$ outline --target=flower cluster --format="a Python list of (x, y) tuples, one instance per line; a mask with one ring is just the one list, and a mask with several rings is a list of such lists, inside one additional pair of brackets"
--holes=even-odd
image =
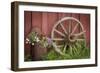
[(35, 32), (31, 32), (26, 39), (26, 44), (29, 44), (34, 45), (37, 41), (37, 44), (40, 40), (38, 35), (39, 34)]
[(35, 32), (31, 32), (26, 39), (26, 44), (30, 44), (34, 46), (35, 43), (39, 43), (41, 47), (42, 47), (46, 48), (51, 46), (52, 45), (52, 41), (51, 38), (49, 38), (43, 35), (39, 35), (39, 34)]

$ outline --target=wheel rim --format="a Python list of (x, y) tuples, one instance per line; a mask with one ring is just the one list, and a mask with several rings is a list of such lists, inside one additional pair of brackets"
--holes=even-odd
[[(70, 45), (73, 44), (78, 41), (83, 41), (84, 39), (86, 45), (85, 35), (85, 31), (81, 22), (77, 19), (73, 17), (65, 17), (60, 20), (55, 24), (54, 24), (51, 34), (51, 38), (54, 42), (53, 41), (55, 51), (61, 55), (64, 55), (64, 52), (60, 49), (60, 45), (56, 43), (62, 42), (62, 40), (65, 44), (64, 45), (65, 48), (68, 46), (72, 46)], [(76, 23), (77, 24), (69, 24), (71, 23), (67, 24), (65, 24), (69, 27), (67, 31), (66, 28), (66, 26), (65, 28), (63, 22), (66, 21), (68, 22), (69, 21), (75, 21)], [(76, 31), (78, 27), (81, 28), (81, 29), (82, 30), (77, 33), (74, 32)], [(59, 25), (60, 27), (63, 31), (64, 32), (59, 31), (57, 28)], [(56, 33), (55, 35), (56, 32), (59, 36), (62, 36), (60, 37), (55, 38)], [(73, 29), (70, 28), (72, 27), (70, 26), (75, 25)], [(81, 39), (80, 36), (83, 36)], [(66, 49), (63, 50), (65, 51)], [(62, 37), (64, 38), (61, 38)]]

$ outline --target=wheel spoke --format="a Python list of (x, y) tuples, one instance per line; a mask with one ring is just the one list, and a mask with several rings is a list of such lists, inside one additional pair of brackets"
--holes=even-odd
[(84, 31), (81, 32), (73, 35), (78, 36), (82, 35), (86, 32)]
[(71, 49), (73, 49), (70, 45), (70, 53), (73, 57), (73, 50)]
[(78, 26), (78, 23), (77, 23), (74, 28), (71, 34), (73, 34)]
[(65, 33), (66, 34), (68, 34), (66, 30), (63, 25), (63, 24), (60, 23), (61, 26)]
[(66, 37), (64, 36), (66, 35), (61, 32), (55, 29), (54, 31), (61, 35), (61, 36)]
[(70, 35), (71, 31), (71, 21), (69, 21), (68, 28), (68, 32)]
[(56, 45), (55, 43), (52, 43), (53, 46), (55, 51), (59, 53), (60, 55), (64, 55), (61, 51)]
[(84, 41), (86, 39), (77, 39), (77, 41)]
[(79, 53), (77, 48), (74, 46), (73, 45), (73, 49), (76, 55), (77, 54)]
[(53, 40), (59, 41), (63, 41), (65, 39), (59, 38), (54, 38)]
[(63, 51), (65, 54), (66, 50), (67, 45), (65, 45)]

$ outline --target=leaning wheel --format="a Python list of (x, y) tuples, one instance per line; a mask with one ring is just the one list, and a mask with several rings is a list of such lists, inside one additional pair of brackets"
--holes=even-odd
[[(61, 55), (64, 55), (67, 47), (71, 47), (71, 45), (73, 45), (77, 42), (81, 41), (85, 41), (86, 44), (85, 35), (85, 31), (81, 22), (77, 19), (73, 17), (65, 17), (60, 20), (55, 24), (54, 25), (54, 26), (51, 33), (51, 38), (53, 41), (53, 46), (55, 47), (55, 51)], [(64, 48), (62, 51), (60, 47), (63, 45), (64, 47)]]

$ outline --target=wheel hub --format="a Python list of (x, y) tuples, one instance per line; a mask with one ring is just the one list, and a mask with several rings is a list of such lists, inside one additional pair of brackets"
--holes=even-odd
[(75, 43), (76, 39), (75, 35), (69, 35), (68, 40), (69, 38), (69, 42), (73, 43), (74, 41)]

